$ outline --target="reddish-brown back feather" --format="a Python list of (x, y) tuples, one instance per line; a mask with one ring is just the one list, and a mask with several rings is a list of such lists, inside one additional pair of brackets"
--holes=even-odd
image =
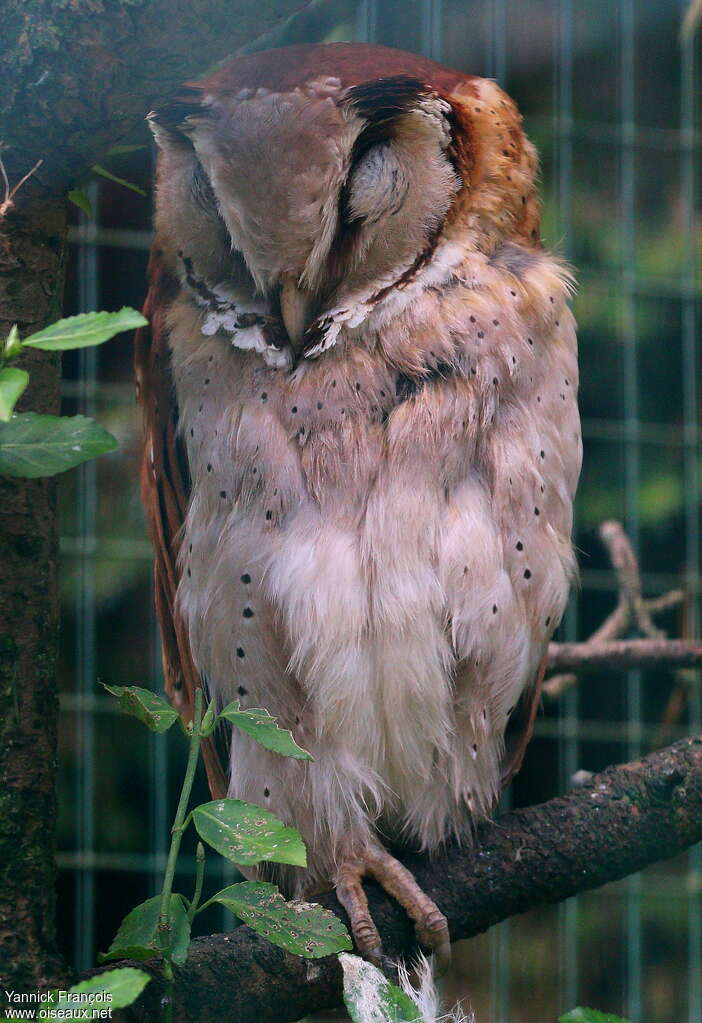
[[(178, 292), (178, 282), (163, 266), (160, 253), (156, 248), (151, 255), (149, 270), (150, 285), (143, 311), (150, 324), (139, 329), (135, 337), (135, 366), (137, 397), (143, 409), (144, 439), (141, 473), (141, 491), (155, 552), (154, 571), (155, 601), (161, 636), (166, 693), (186, 723), (192, 720), (194, 695), (201, 682), (192, 658), (186, 629), (176, 610), (175, 601), (179, 575), (177, 561), (181, 529), (187, 509), (189, 478), (186, 456), (177, 436), (178, 414), (171, 375), (166, 320), (168, 306)], [(204, 740), (203, 751), (210, 788), (214, 799), (226, 795), (225, 773), (212, 741)]]

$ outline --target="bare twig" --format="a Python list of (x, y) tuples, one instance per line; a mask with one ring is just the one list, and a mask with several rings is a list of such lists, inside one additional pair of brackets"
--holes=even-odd
[(615, 670), (641, 668), (667, 668), (694, 667), (702, 664), (702, 645), (689, 643), (683, 640), (651, 639), (636, 640), (615, 640), (607, 642), (595, 642), (551, 644), (549, 648), (549, 666), (559, 670), (595, 670), (605, 668)]
[[(613, 520), (602, 523), (599, 531), (600, 537), (609, 555), (618, 582), (618, 598), (616, 607), (588, 639), (582, 643), (550, 644), (548, 670), (559, 672), (547, 678), (543, 688), (545, 701), (556, 700), (577, 683), (579, 673), (596, 668), (627, 669), (653, 667), (674, 669), (702, 664), (702, 647), (682, 640), (667, 640), (665, 631), (654, 625), (652, 617), (684, 604), (685, 592), (677, 588), (650, 600), (643, 597), (638, 561), (621, 524)], [(622, 640), (632, 628), (646, 638)]]
[[(0, 217), (5, 216), (10, 209), (14, 206), (14, 196), (39, 168), (44, 161), (40, 158), (31, 169), (11, 188), (4, 163), (0, 154), (0, 173), (2, 177), (4, 185), (4, 198), (0, 205)], [(0, 153), (3, 145), (0, 142)]]

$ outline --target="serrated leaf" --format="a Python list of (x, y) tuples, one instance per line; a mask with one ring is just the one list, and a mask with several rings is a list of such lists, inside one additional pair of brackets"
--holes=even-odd
[(630, 1021), (613, 1014), (604, 1013), (598, 1010), (582, 1007), (577, 1007), (566, 1014), (559, 1017), (559, 1023), (630, 1023)]
[(287, 902), (275, 885), (265, 882), (254, 882), (248, 881), (232, 885), (219, 892), (209, 902), (218, 902), (272, 943), (294, 954), (307, 958), (318, 958), (352, 948), (351, 940), (342, 921), (331, 912), (318, 905), (297, 901)]
[[(159, 932), (159, 915), (161, 898), (158, 894), (134, 908), (123, 920), (108, 951), (100, 957), (101, 962), (127, 958), (136, 950), (143, 952), (151, 950), (151, 955), (160, 954), (162, 947)], [(172, 894), (170, 901), (170, 948), (172, 960), (180, 965), (186, 961), (190, 940), (190, 926), (182, 895)]]
[(118, 445), (117, 440), (92, 419), (82, 416), (61, 416), (43, 415), (29, 413), (14, 413), (8, 423), (0, 423), (0, 475), (16, 476), (33, 478), (52, 475), (66, 471), (87, 460), (115, 449)]
[(296, 829), (286, 826), (271, 813), (251, 804), (235, 799), (223, 799), (199, 805), (192, 812), (192, 817), (200, 837), (222, 855), (233, 862), (242, 865), (251, 865), (264, 860), (306, 867), (306, 851), (300, 835)]
[(95, 346), (103, 343), (119, 333), (146, 325), (148, 321), (134, 308), (124, 307), (117, 312), (94, 312), (84, 313), (62, 319), (22, 340), (23, 346), (35, 347), (43, 350), (60, 351)]
[(312, 756), (295, 742), (291, 732), (278, 726), (275, 719), (266, 710), (255, 708), (241, 711), (239, 701), (233, 701), (220, 712), (219, 717), (227, 720), (235, 727), (250, 735), (261, 745), (270, 750), (283, 756), (312, 761)]
[(419, 1007), (415, 1003), (402, 989), (390, 983), (381, 971), (368, 962), (355, 955), (344, 953), (338, 956), (343, 970), (343, 995), (345, 1004), (353, 1023), (421, 1023), (422, 1018)]
[(89, 198), (84, 189), (80, 188), (70, 190), (67, 194), (67, 198), (83, 212), (89, 217), (93, 217), (93, 209)]
[[(96, 1018), (105, 1018), (105, 1010), (113, 1010), (127, 1007), (137, 999), (152, 978), (146, 973), (130, 966), (106, 971), (70, 987), (67, 992), (56, 992), (50, 1010), (70, 1010), (72, 1019), (89, 1020)], [(45, 1009), (37, 1015), (37, 1020), (58, 1018)], [(82, 999), (79, 1001), (71, 995), (91, 995), (95, 999), (86, 1004)]]
[(124, 187), (140, 195), (145, 197), (147, 194), (145, 190), (133, 183), (123, 178), (117, 176), (101, 165), (97, 164), (91, 166), (92, 171), (107, 179)]
[(137, 718), (149, 727), (152, 731), (160, 733), (169, 729), (179, 717), (178, 712), (168, 703), (166, 699), (153, 692), (137, 686), (113, 686), (101, 683), (107, 691), (118, 698), (120, 709), (126, 713)]
[(0, 370), (0, 421), (7, 422), (10, 418), (17, 401), (27, 387), (29, 380), (29, 374), (20, 368), (6, 367)]

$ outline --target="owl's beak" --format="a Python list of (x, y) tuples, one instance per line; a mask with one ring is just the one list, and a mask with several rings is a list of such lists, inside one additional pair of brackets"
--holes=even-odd
[(296, 346), (301, 340), (309, 320), (309, 315), (312, 303), (312, 294), (305, 289), (300, 287), (297, 276), (291, 272), (283, 275), (280, 294), (280, 306), (283, 321), (292, 345)]

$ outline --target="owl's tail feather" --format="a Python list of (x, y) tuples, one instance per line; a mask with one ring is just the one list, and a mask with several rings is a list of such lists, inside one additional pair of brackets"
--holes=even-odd
[[(409, 969), (403, 961), (399, 962), (398, 970), (399, 984), (406, 994), (413, 1000), (420, 1010), (419, 1023), (476, 1023), (474, 1014), (470, 1011), (466, 1013), (459, 1002), (449, 1012), (442, 1012), (442, 1003), (434, 975), (432, 961), (420, 953)], [(409, 979), (411, 971), (414, 979)]]

